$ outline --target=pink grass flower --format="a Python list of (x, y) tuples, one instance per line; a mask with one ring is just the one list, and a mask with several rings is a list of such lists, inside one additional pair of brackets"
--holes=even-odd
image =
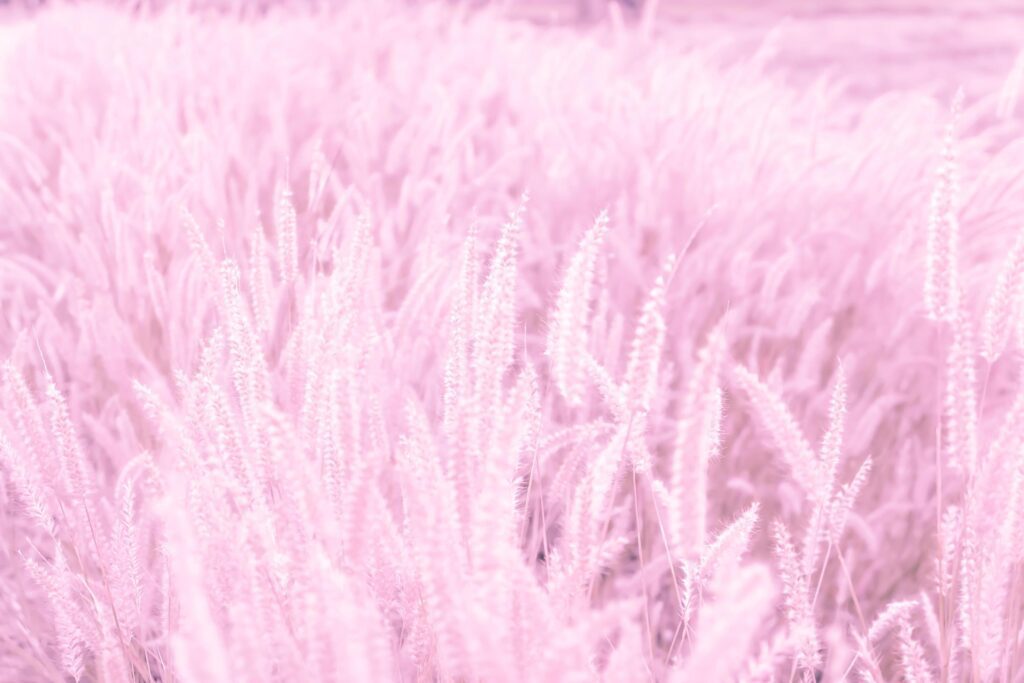
[(163, 0), (143, 3), (4, 3), (0, 23), (0, 682), (194, 683), (302, 681), (913, 681), (1024, 682), (1024, 398), (1020, 352), (1024, 339), (1024, 130), (1019, 103), (1024, 15), (1011, 3), (855, 3), (603, 1), (296, 3)]

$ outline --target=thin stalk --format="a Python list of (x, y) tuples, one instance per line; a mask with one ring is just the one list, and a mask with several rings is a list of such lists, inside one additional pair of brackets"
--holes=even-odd
[[(103, 561), (99, 559), (98, 563), (104, 588), (106, 592), (122, 652), (130, 669), (134, 671), (137, 667), (137, 659), (133, 658), (128, 649), (110, 586)], [(94, 527), (88, 507), (83, 499), (82, 506), (90, 531), (97, 558), (102, 558)], [(150, 681), (154, 680), (150, 672)]]
[(1011, 672), (1017, 671), (1017, 664), (1020, 622), (1021, 592), (1021, 576), (1018, 570), (1011, 580), (1011, 592), (1009, 613), (1010, 615), (1009, 628), (1005, 636), (1007, 643), (1003, 651), (1003, 668), (1001, 679), (1004, 683), (1008, 683), (1011, 679)]
[(851, 600), (853, 604), (861, 626), (865, 635), (868, 633), (869, 629), (859, 602), (856, 595), (856, 591), (852, 581), (852, 577), (847, 566), (843, 555), (841, 551), (837, 549), (836, 555), (838, 559), (848, 586), (850, 593)]
[(669, 665), (672, 656), (674, 652), (675, 645), (678, 638), (683, 629), (684, 621), (684, 617), (681, 615), (677, 626), (675, 630), (664, 660), (665, 666)]
[(1020, 643), (1021, 609), (1021, 592), (1024, 587), (1024, 571), (1022, 573), (1018, 564), (1017, 579), (1015, 583), (1014, 598), (1013, 602), (1017, 605), (1014, 610), (1015, 616), (1013, 625), (1010, 631), (1010, 637), (1013, 643), (1013, 653), (1010, 657), (1010, 666), (1007, 670), (1008, 675), (1007, 680), (1012, 680), (1009, 675), (1012, 672), (1020, 671), (1019, 667), (1021, 666), (1020, 659), (1021, 652)]
[[(608, 503), (608, 509), (605, 516), (605, 523), (601, 534), (598, 539), (598, 549), (602, 546), (609, 529), (611, 521), (610, 510), (614, 504), (614, 493)], [(631, 433), (634, 417), (631, 412), (627, 426), (622, 448), (619, 455), (619, 461), (620, 463), (625, 452)], [(592, 600), (596, 582), (596, 578), (597, 572), (592, 572), (587, 593), (588, 600)]]
[(843, 681), (847, 681), (851, 672), (857, 661), (861, 657), (860, 653), (855, 653), (850, 662), (841, 679)]
[[(943, 411), (942, 392), (942, 365), (938, 364), (936, 390), (936, 399), (937, 411), (935, 447), (936, 495), (936, 516), (938, 559), (938, 570), (941, 582), (946, 575), (946, 569), (944, 565), (944, 550), (945, 546), (942, 521), (943, 515), (943, 493), (942, 432)], [(940, 669), (940, 683), (949, 683), (950, 644), (948, 640), (948, 626), (949, 612), (944, 593), (940, 589), (938, 596), (938, 605), (940, 629), (940, 655), (939, 659)], [(941, 348), (941, 329), (937, 327), (935, 335)]]
[(820, 593), (823, 583), (824, 578), (830, 559), (833, 547), (832, 543), (830, 541), (825, 555), (814, 595), (812, 599), (811, 606), (812, 613)]
[(632, 470), (633, 493), (638, 552), (640, 564), (640, 579), (644, 597), (644, 612), (647, 631), (648, 651), (650, 662), (654, 661), (653, 644), (654, 635), (652, 630), (646, 576), (642, 537), (643, 527), (642, 529), (639, 501), (639, 493), (635, 466)]
[(677, 599), (677, 603), (681, 608), (682, 601), (682, 597), (679, 591), (678, 582), (674, 568), (674, 562), (662, 519), (656, 496), (653, 495), (653, 488), (652, 491), (652, 502), (655, 512), (661, 538), (666, 551), (673, 588)]

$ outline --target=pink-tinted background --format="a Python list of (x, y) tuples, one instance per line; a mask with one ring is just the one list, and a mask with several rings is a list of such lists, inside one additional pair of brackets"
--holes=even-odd
[(277, 4), (265, 10), (229, 3), (93, 4), (6, 8), (0, 38), (0, 347), (4, 365), (0, 409), (0, 681), (528, 680), (1019, 680), (1024, 502), (1018, 378), (1024, 266), (1020, 84), (1024, 14), (1011, 3), (659, 3), (657, 11), (529, 1), (499, 5), (424, 3)]

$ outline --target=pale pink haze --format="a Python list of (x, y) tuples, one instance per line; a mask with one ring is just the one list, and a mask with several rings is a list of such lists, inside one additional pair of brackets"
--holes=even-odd
[(1024, 13), (1007, 3), (836, 3), (526, 2), (227, 2), (23, 3), (0, 12), (0, 683), (457, 682), (710, 682), (1019, 683), (1024, 680), (1024, 123)]

